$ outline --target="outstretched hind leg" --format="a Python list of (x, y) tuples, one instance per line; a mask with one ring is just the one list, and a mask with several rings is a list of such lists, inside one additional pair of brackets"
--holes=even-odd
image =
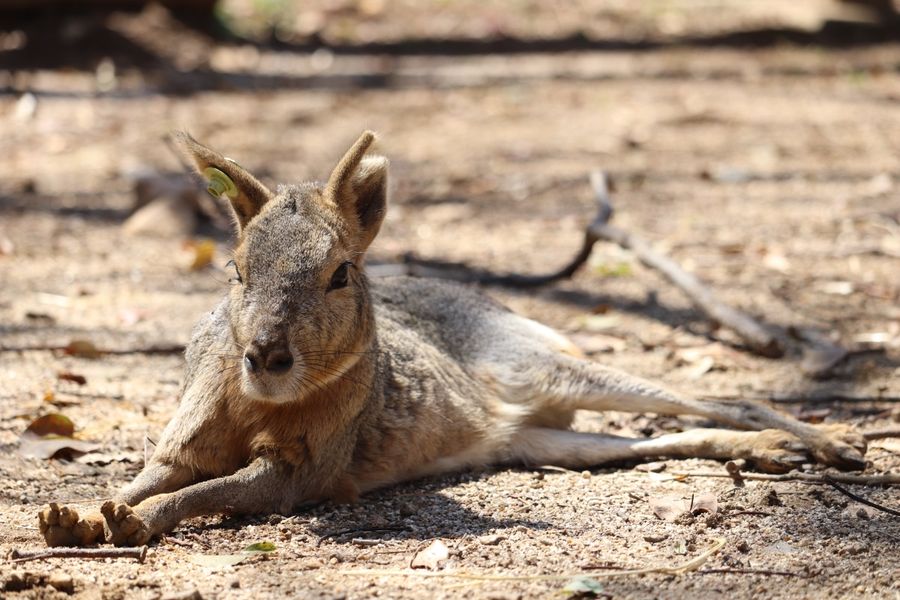
[(581, 469), (618, 461), (662, 457), (730, 459), (740, 458), (750, 460), (760, 469), (772, 472), (785, 472), (806, 461), (805, 446), (796, 436), (781, 430), (767, 430), (755, 432), (713, 429), (698, 429), (647, 439), (628, 438), (617, 436), (534, 427), (519, 431), (510, 445), (508, 461), (530, 465), (543, 465), (547, 464), (575, 469)]
[(746, 401), (700, 401), (683, 397), (641, 378), (584, 360), (555, 354), (555, 367), (550, 374), (538, 376), (539, 385), (549, 406), (600, 411), (607, 410), (646, 412), (668, 415), (699, 415), (736, 428), (754, 430), (777, 429), (793, 434), (805, 444), (814, 458), (822, 463), (845, 469), (862, 469), (866, 466), (863, 457), (866, 446), (865, 439), (848, 428), (817, 428), (756, 402)]

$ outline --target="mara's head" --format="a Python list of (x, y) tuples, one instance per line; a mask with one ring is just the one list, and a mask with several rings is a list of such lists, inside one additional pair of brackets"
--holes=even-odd
[(387, 160), (382, 157), (365, 155), (375, 136), (366, 131), (344, 155), (325, 184), (307, 183), (279, 186), (275, 194), (237, 163), (204, 146), (186, 134), (177, 134), (176, 139), (209, 182), (210, 193), (227, 196), (234, 213), (238, 238), (233, 261), (234, 272), (229, 305), (230, 326), (239, 354), (242, 390), (249, 398), (279, 403), (290, 402), (328, 385), (348, 371), (364, 352), (373, 333), (374, 326), (366, 278), (363, 273), (363, 255), (380, 228), (386, 208)]

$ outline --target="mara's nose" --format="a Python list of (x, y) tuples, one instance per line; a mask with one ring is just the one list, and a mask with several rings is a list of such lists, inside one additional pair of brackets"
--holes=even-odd
[(258, 372), (262, 370), (272, 373), (278, 374), (286, 372), (293, 366), (294, 360), (292, 355), (286, 344), (282, 343), (259, 343), (255, 341), (247, 348), (244, 354), (244, 364), (247, 370), (251, 372)]

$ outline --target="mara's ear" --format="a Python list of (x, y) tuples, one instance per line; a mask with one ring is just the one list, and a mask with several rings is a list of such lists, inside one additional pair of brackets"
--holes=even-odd
[(357, 233), (361, 251), (367, 248), (378, 233), (386, 211), (388, 160), (381, 156), (364, 156), (375, 139), (375, 134), (366, 130), (342, 158), (332, 173), (326, 186), (325, 196), (337, 206), (346, 220)]
[(259, 213), (265, 203), (273, 197), (272, 193), (252, 175), (235, 162), (208, 148), (197, 142), (187, 132), (177, 132), (172, 134), (172, 138), (181, 151), (194, 163), (199, 174), (206, 179), (209, 193), (215, 197), (226, 195), (232, 207), (236, 218), (239, 234), (251, 219)]

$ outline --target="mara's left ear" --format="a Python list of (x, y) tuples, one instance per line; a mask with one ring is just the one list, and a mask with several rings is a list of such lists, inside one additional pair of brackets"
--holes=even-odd
[(366, 130), (347, 152), (335, 168), (326, 185), (325, 196), (338, 207), (346, 221), (357, 231), (360, 250), (365, 250), (376, 236), (379, 230), (386, 211), (388, 160), (381, 156), (364, 156), (375, 139), (374, 133)]
[(173, 140), (185, 155), (193, 161), (199, 174), (207, 179), (209, 193), (217, 197), (225, 194), (231, 204), (235, 217), (239, 236), (250, 221), (274, 195), (251, 174), (233, 161), (199, 143), (185, 132), (172, 133)]

